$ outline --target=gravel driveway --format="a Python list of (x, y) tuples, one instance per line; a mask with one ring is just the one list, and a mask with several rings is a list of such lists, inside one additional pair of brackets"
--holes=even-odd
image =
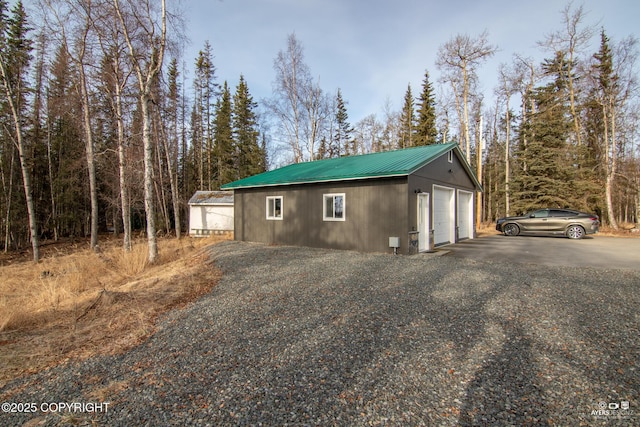
[[(429, 254), (410, 257), (230, 242), (211, 247), (211, 256), (225, 275), (214, 291), (188, 307), (165, 316), (152, 339), (123, 355), (95, 358), (57, 368), (11, 383), (0, 390), (0, 402), (36, 403), (36, 414), (0, 413), (0, 425), (22, 425), (26, 420), (51, 425), (68, 423), (107, 425), (356, 425), (640, 425), (640, 271), (547, 267), (541, 271), (533, 265), (503, 265), (492, 262)], [(74, 414), (50, 402), (83, 404)], [(106, 410), (88, 406), (94, 402), (109, 402)]]

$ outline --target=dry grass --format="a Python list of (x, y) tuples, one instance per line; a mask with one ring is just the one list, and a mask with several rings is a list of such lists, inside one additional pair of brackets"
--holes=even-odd
[(106, 243), (100, 253), (67, 245), (57, 248), (36, 265), (22, 259), (0, 268), (0, 384), (14, 377), (41, 369), (71, 358), (118, 352), (136, 345), (153, 332), (155, 319), (160, 313), (193, 300), (208, 291), (217, 283), (220, 273), (210, 264), (203, 248), (230, 237), (215, 236), (208, 238), (163, 239), (158, 241), (160, 258), (159, 263), (148, 265), (146, 242), (136, 242), (131, 252), (125, 253), (118, 242)]

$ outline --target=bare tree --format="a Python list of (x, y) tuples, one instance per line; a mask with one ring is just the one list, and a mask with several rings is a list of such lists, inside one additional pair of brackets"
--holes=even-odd
[[(151, 106), (152, 89), (154, 82), (160, 72), (163, 62), (167, 36), (166, 15), (166, 0), (161, 0), (160, 17), (157, 16), (156, 3), (151, 0), (133, 2), (133, 0), (113, 0), (116, 13), (129, 49), (129, 56), (138, 80), (139, 97), (143, 126), (144, 164), (144, 194), (147, 225), (148, 253), (148, 261), (152, 263), (156, 262), (158, 254), (155, 218), (155, 206), (153, 190), (153, 154), (154, 150), (151, 132), (152, 119)], [(122, 2), (126, 3), (127, 10), (121, 7)]]
[(488, 43), (488, 34), (485, 30), (475, 39), (466, 34), (458, 34), (439, 48), (436, 63), (437, 67), (445, 74), (444, 78), (450, 81), (455, 93), (461, 95), (460, 103), (462, 130), (467, 161), (471, 161), (471, 147), (469, 129), (469, 113), (470, 93), (473, 83), (477, 81), (477, 69), (482, 62), (494, 54), (498, 48)]
[(511, 154), (510, 150), (511, 144), (511, 125), (512, 119), (510, 102), (512, 97), (518, 90), (525, 78), (526, 73), (520, 62), (516, 62), (511, 68), (505, 64), (501, 64), (499, 69), (500, 85), (497, 91), (499, 96), (504, 99), (505, 109), (505, 148), (504, 146), (505, 180), (504, 188), (505, 196), (505, 215), (510, 216), (510, 202)]
[(117, 129), (116, 138), (120, 195), (120, 203), (123, 226), (123, 247), (126, 252), (130, 251), (132, 246), (131, 210), (130, 206), (129, 185), (127, 181), (126, 169), (125, 110), (124, 99), (126, 90), (131, 72), (126, 66), (125, 56), (127, 47), (124, 43), (122, 31), (113, 19), (113, 14), (105, 13), (94, 23), (103, 54), (109, 62), (105, 85), (108, 93), (111, 108), (115, 117)]
[(374, 114), (370, 114), (359, 121), (354, 125), (355, 135), (355, 139), (362, 153), (368, 153), (381, 151), (380, 148), (381, 140), (381, 136), (383, 125), (379, 122)]
[[(521, 100), (521, 122), (527, 122), (530, 115), (535, 115), (536, 111), (536, 105), (533, 96), (534, 86), (538, 77), (538, 71), (535, 66), (532, 59), (516, 56), (514, 64), (515, 69), (518, 70), (518, 74), (522, 74), (523, 78), (516, 82)], [(522, 145), (523, 150), (527, 150), (528, 142), (526, 132), (522, 137)], [(521, 167), (526, 172), (528, 167), (527, 163), (523, 163)]]
[(279, 122), (280, 131), (291, 149), (293, 154), (293, 161), (297, 163), (306, 160), (313, 160), (316, 153), (316, 149), (320, 138), (323, 122), (327, 118), (330, 109), (328, 106), (330, 101), (323, 93), (319, 84), (314, 82), (308, 67), (304, 62), (303, 47), (293, 33), (288, 37), (286, 51), (280, 50), (274, 62), (274, 68), (276, 72), (276, 79), (274, 83), (274, 97), (267, 102), (269, 109)]
[(582, 26), (586, 13), (582, 6), (573, 9), (573, 1), (570, 1), (565, 7), (562, 12), (562, 22), (564, 26), (563, 30), (552, 33), (546, 36), (546, 40), (540, 44), (551, 49), (554, 56), (556, 51), (564, 51), (567, 55), (567, 69), (570, 109), (573, 121), (575, 135), (577, 144), (581, 146), (582, 140), (581, 133), (581, 126), (579, 120), (579, 113), (577, 107), (577, 92), (575, 71), (578, 69), (577, 64), (579, 54), (589, 43), (594, 33), (594, 26)]

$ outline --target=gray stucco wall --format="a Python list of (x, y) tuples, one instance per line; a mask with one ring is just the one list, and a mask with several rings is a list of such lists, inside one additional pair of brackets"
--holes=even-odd
[[(394, 235), (401, 238), (401, 252), (406, 253), (408, 246), (408, 204), (407, 177), (386, 179), (375, 179), (319, 184), (296, 185), (235, 190), (235, 238), (239, 240), (278, 244), (354, 250), (368, 252), (391, 252), (388, 238)], [(345, 193), (345, 221), (323, 221), (323, 194)], [(283, 196), (283, 211), (282, 220), (266, 220), (266, 196)]]

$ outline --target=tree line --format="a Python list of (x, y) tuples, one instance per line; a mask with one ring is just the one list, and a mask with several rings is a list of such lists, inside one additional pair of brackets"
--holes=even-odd
[(520, 214), (539, 207), (571, 208), (597, 213), (603, 222), (618, 230), (620, 222), (639, 224), (640, 210), (640, 145), (638, 141), (639, 108), (637, 59), (639, 46), (632, 35), (613, 43), (604, 29), (586, 23), (585, 10), (570, 3), (562, 11), (562, 30), (546, 35), (539, 45), (546, 55), (542, 63), (515, 54), (511, 63), (502, 63), (498, 70), (499, 83), (494, 92), (494, 101), (488, 104), (480, 87), (479, 69), (497, 50), (486, 31), (477, 36), (458, 34), (439, 47), (435, 65), (440, 74), (434, 85), (427, 69), (418, 97), (409, 84), (399, 112), (385, 104), (381, 118), (373, 113), (350, 126), (340, 89), (334, 97), (324, 93), (306, 65), (301, 44), (293, 33), (288, 37), (286, 49), (280, 51), (273, 63), (276, 75), (273, 98), (265, 105), (276, 120), (274, 132), (291, 162), (456, 141), (482, 184), (485, 192), (477, 194), (476, 217), (478, 222), (492, 221), (501, 216)]
[(21, 0), (11, 7), (6, 0), (0, 0), (0, 130), (1, 225), (0, 241), (5, 251), (19, 249), (31, 243), (35, 261), (39, 256), (39, 242), (44, 239), (58, 240), (63, 237), (90, 236), (90, 247), (99, 250), (99, 232), (122, 233), (124, 249), (130, 250), (133, 231), (140, 230), (148, 236), (150, 263), (157, 258), (156, 237), (161, 233), (173, 233), (179, 238), (187, 226), (187, 201), (196, 190), (213, 190), (228, 182), (266, 170), (266, 139), (260, 135), (257, 105), (242, 74), (234, 90), (225, 82), (218, 85), (211, 47), (207, 42), (194, 62), (193, 86), (188, 88), (176, 56), (164, 59), (178, 48), (182, 34), (180, 13), (167, 10), (165, 1), (139, 0), (39, 0), (39, 20), (28, 17)]
[(99, 249), (99, 232), (122, 233), (124, 249), (130, 249), (133, 230), (146, 233), (151, 263), (157, 256), (156, 236), (166, 232), (180, 237), (187, 226), (187, 201), (196, 190), (215, 190), (225, 183), (267, 170), (270, 163), (279, 164), (456, 141), (485, 189), (477, 201), (477, 219), (485, 221), (543, 206), (568, 207), (596, 212), (615, 229), (619, 222), (637, 222), (640, 209), (640, 164), (638, 146), (637, 42), (633, 36), (612, 42), (605, 30), (586, 24), (584, 9), (567, 6), (563, 11), (562, 30), (548, 35), (539, 44), (547, 55), (541, 63), (514, 54), (512, 62), (498, 67), (499, 85), (489, 106), (480, 87), (479, 68), (497, 51), (486, 32), (476, 36), (457, 34), (439, 47), (435, 66), (440, 76), (433, 80), (427, 67), (417, 97), (409, 83), (398, 112), (387, 101), (381, 115), (371, 114), (351, 125), (342, 89), (327, 93), (305, 62), (303, 45), (292, 33), (274, 59), (273, 95), (256, 103), (242, 74), (234, 89), (217, 77), (212, 46), (207, 41), (193, 61), (193, 79), (187, 83), (185, 63), (179, 64), (179, 49), (184, 38), (181, 13), (166, 8), (165, 0), (38, 0), (38, 15), (28, 16), (20, 0), (11, 7), (6, 0), (0, 0), (0, 177), (3, 192), (0, 201), (0, 240), (5, 251), (31, 246), (37, 261), (39, 240), (90, 235), (91, 248)]

